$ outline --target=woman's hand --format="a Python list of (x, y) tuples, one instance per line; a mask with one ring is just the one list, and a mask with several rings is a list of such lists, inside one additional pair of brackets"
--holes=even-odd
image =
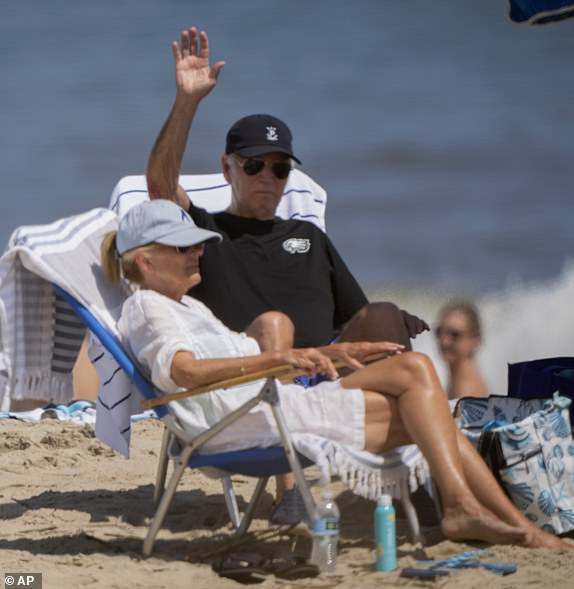
[(301, 370), (311, 377), (315, 377), (318, 373), (326, 376), (333, 381), (338, 377), (337, 371), (330, 358), (325, 355), (315, 348), (301, 348), (299, 349), (291, 349), (282, 353), (284, 363), (291, 364), (293, 367)]
[(369, 356), (379, 354), (386, 354), (390, 355), (399, 354), (404, 350), (404, 346), (400, 344), (392, 342), (340, 342), (321, 348), (321, 351), (331, 359), (337, 361), (354, 370), (364, 367), (362, 361)]

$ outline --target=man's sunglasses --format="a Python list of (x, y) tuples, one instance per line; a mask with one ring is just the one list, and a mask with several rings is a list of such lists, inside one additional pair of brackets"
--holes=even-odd
[(270, 166), (273, 174), (277, 179), (282, 180), (287, 178), (292, 168), (291, 160), (266, 160), (254, 158), (250, 158), (244, 159), (234, 155), (235, 159), (236, 159), (246, 175), (251, 176), (256, 175), (262, 171), (266, 165)]

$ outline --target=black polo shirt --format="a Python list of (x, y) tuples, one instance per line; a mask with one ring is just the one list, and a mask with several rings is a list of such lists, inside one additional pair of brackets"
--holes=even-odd
[(207, 246), (200, 262), (202, 282), (191, 290), (190, 294), (205, 303), (227, 326), (236, 331), (244, 331), (257, 315), (270, 310), (283, 311), (295, 324), (295, 347), (301, 347), (325, 345), (331, 341), (337, 330), (367, 303), (367, 298), (327, 236), (315, 225), (305, 221), (276, 219), (268, 221), (244, 218), (224, 212), (213, 214), (191, 204), (189, 212), (198, 226), (222, 233), (222, 243)]

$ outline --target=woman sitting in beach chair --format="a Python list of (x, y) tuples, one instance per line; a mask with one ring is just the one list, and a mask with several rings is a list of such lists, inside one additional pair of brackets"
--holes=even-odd
[[(148, 370), (155, 385), (167, 394), (288, 364), (309, 374), (324, 373), (332, 379), (307, 390), (295, 384), (278, 384), (279, 400), (292, 433), (311, 433), (330, 438), (356, 449), (380, 453), (404, 444), (416, 443), (426, 457), (439, 490), (442, 504), (441, 530), (448, 539), (564, 548), (563, 541), (538, 529), (512, 505), (474, 449), (457, 430), (433, 367), (426, 355), (410, 352), (401, 353), (402, 346), (392, 343), (339, 343), (319, 349), (292, 349), (280, 352), (261, 352), (257, 341), (246, 333), (240, 334), (227, 329), (202, 303), (185, 294), (200, 281), (199, 260), (206, 243), (220, 240), (219, 234), (196, 227), (189, 215), (172, 202), (155, 200), (135, 206), (121, 219), (118, 231), (108, 234), (102, 244), (102, 265), (108, 281), (116, 284), (122, 276), (139, 287), (124, 303), (118, 327), (135, 358)], [(262, 385), (259, 380), (224, 390), (220, 389), (172, 404), (181, 424), (194, 435), (204, 431), (256, 394)], [(210, 451), (274, 445), (279, 439), (268, 405), (260, 404), (216, 436), (210, 444)], [(354, 372), (338, 379), (333, 360), (344, 361)], [(368, 355), (385, 352), (388, 358), (363, 366), (360, 361)], [(288, 319), (277, 313), (279, 320), (288, 323)]]

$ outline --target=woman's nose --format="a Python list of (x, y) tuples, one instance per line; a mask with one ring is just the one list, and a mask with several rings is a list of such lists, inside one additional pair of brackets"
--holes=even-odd
[(190, 254), (195, 257), (199, 257), (203, 255), (205, 248), (205, 244), (201, 243), (203, 244), (198, 244), (192, 248), (190, 250)]

